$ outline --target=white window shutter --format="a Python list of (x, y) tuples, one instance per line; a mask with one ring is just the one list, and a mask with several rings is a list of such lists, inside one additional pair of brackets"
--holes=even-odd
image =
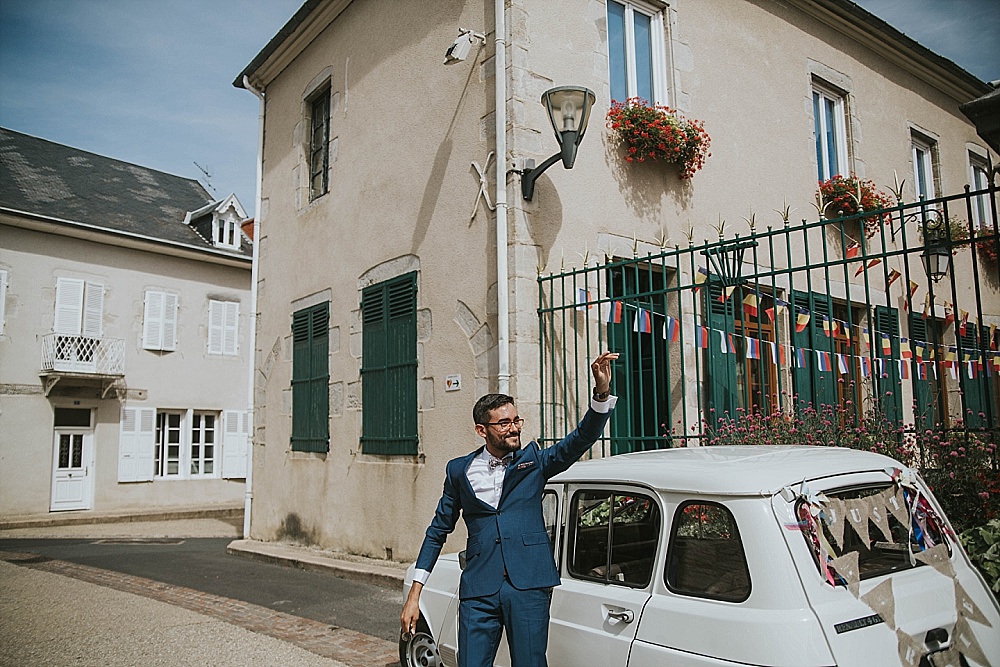
[(104, 289), (103, 284), (98, 283), (86, 282), (84, 294), (82, 335), (92, 338), (101, 338), (103, 330), (103, 311)]
[(145, 294), (145, 302), (143, 322), (143, 341), (142, 345), (144, 349), (157, 350), (163, 349), (164, 335), (164, 301), (165, 293), (147, 290)]
[(55, 333), (67, 335), (79, 335), (81, 331), (82, 316), (84, 299), (84, 281), (79, 279), (57, 278), (54, 327)]
[(122, 411), (120, 430), (119, 465), (118, 482), (150, 481), (153, 477), (153, 454), (155, 442), (155, 408), (133, 408), (125, 407)]
[(239, 302), (225, 302), (225, 317), (224, 330), (223, 353), (229, 355), (234, 355), (238, 354), (237, 346), (238, 332)]
[(226, 478), (245, 478), (247, 469), (247, 451), (249, 444), (250, 424), (249, 413), (245, 411), (227, 410), (224, 414), (224, 426), (222, 476)]
[(213, 300), (209, 302), (210, 307), (209, 312), (208, 345), (208, 354), (223, 354), (223, 335), (225, 311), (225, 303)]
[(5, 300), (7, 288), (7, 270), (0, 270), (0, 335), (3, 335), (5, 320)]
[(177, 294), (164, 294), (162, 350), (174, 351), (177, 347), (177, 324), (179, 305), (179, 300)]

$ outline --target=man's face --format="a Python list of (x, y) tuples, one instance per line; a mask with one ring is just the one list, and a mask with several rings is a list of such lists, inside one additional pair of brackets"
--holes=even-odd
[(489, 412), (488, 420), (492, 424), (476, 424), (476, 432), (486, 440), (487, 448), (492, 454), (501, 456), (519, 450), (521, 446), (520, 437), (520, 427), (515, 423), (510, 423), (509, 430), (497, 425), (498, 422), (514, 422), (518, 417), (516, 407), (512, 404), (507, 404)]

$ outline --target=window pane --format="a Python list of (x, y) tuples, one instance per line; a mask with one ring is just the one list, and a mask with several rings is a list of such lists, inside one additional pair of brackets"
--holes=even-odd
[(837, 150), (837, 135), (839, 131), (839, 127), (837, 109), (838, 106), (835, 100), (828, 98), (825, 100), (826, 120), (826, 131), (827, 151), (829, 162), (829, 173), (830, 177), (841, 173), (841, 169), (840, 162)]
[(61, 470), (69, 467), (70, 453), (70, 436), (65, 434), (61, 434), (59, 445), (58, 466)]
[(652, 62), (651, 21), (649, 16), (633, 11), (634, 23), (634, 44), (636, 67), (636, 96), (653, 103)]
[(623, 101), (628, 97), (627, 90), (626, 55), (625, 26), (625, 9), (624, 5), (609, 0), (607, 4), (610, 89), (612, 100)]
[(82, 468), (82, 462), (83, 435), (77, 434), (72, 436), (72, 442), (73, 446), (72, 451), (72, 467), (77, 468)]
[(713, 503), (686, 503), (679, 508), (675, 516), (674, 531), (669, 548), (665, 582), (672, 591), (693, 596), (738, 602), (746, 600), (750, 593), (750, 578), (739, 532), (732, 514), (724, 506)]
[(55, 408), (54, 413), (54, 427), (79, 427), (90, 428), (91, 409), (69, 408)]
[(649, 583), (659, 537), (660, 523), (659, 508), (651, 498), (640, 495), (612, 494), (608, 492), (578, 492), (573, 501), (573, 532), (569, 572), (581, 578), (641, 587)]
[(827, 173), (825, 168), (826, 164), (825, 158), (823, 152), (823, 144), (822, 139), (823, 135), (822, 122), (822, 117), (820, 111), (820, 97), (819, 93), (814, 91), (813, 96), (814, 132), (815, 136), (816, 154), (818, 170), (818, 181), (826, 180), (825, 174)]

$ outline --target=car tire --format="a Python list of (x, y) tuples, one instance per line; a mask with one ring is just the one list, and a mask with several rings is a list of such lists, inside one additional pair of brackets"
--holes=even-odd
[(408, 637), (404, 634), (400, 634), (399, 645), (399, 658), (401, 667), (441, 667), (442, 663), (438, 651), (436, 643), (423, 617), (418, 620), (417, 630)]

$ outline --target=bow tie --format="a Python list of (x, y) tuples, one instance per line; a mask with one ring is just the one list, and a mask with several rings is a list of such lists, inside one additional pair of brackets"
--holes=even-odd
[(488, 463), (489, 468), (492, 473), (496, 468), (501, 466), (506, 468), (512, 460), (512, 454), (508, 454), (501, 459), (494, 456), (490, 455)]

